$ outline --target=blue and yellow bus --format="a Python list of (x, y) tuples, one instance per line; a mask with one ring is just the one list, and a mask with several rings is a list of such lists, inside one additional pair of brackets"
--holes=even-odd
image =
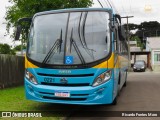
[[(52, 103), (73, 104), (89, 105), (98, 104), (116, 104), (117, 96), (121, 88), (126, 85), (128, 65), (128, 51), (125, 33), (122, 28), (120, 15), (114, 13), (112, 9), (100, 8), (85, 8), (83, 9), (67, 9), (48, 11), (37, 13), (33, 16), (31, 24), (27, 49), (25, 60), (25, 75), (24, 79), (25, 83), (25, 91), (27, 99), (42, 102)], [(19, 35), (20, 31), (18, 31), (16, 37), (17, 35), (19, 39)]]

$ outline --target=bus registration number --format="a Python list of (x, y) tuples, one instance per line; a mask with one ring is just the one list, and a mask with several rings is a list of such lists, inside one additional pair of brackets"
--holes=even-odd
[(58, 97), (70, 97), (70, 93), (68, 92), (55, 92), (55, 96)]

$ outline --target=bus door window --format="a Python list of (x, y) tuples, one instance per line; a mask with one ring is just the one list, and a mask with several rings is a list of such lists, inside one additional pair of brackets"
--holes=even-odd
[(115, 50), (114, 54), (115, 52), (114, 64), (115, 66), (118, 61), (119, 48), (118, 44), (119, 45), (118, 31), (119, 30), (115, 29), (114, 36), (114, 52)]
[(115, 53), (118, 53), (118, 34), (117, 29), (115, 29), (114, 36), (114, 49)]

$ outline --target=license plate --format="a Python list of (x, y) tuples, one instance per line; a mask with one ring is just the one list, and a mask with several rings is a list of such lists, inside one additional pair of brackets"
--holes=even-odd
[(58, 97), (70, 97), (70, 93), (68, 92), (55, 92), (55, 96)]
[(141, 69), (136, 69), (139, 70)]

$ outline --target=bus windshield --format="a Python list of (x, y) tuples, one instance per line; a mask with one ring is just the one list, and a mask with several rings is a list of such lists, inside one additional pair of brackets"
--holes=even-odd
[[(110, 16), (108, 12), (100, 11), (90, 11), (86, 12), (82, 11), (84, 12), (79, 12), (59, 13), (40, 15), (35, 17), (31, 26), (30, 32), (28, 49), (27, 54), (28, 57), (33, 60), (40, 63), (55, 65), (64, 65), (85, 64), (94, 62), (103, 59), (109, 55), (111, 45), (109, 25), (110, 24), (109, 17)], [(66, 60), (69, 59), (69, 61)]]

